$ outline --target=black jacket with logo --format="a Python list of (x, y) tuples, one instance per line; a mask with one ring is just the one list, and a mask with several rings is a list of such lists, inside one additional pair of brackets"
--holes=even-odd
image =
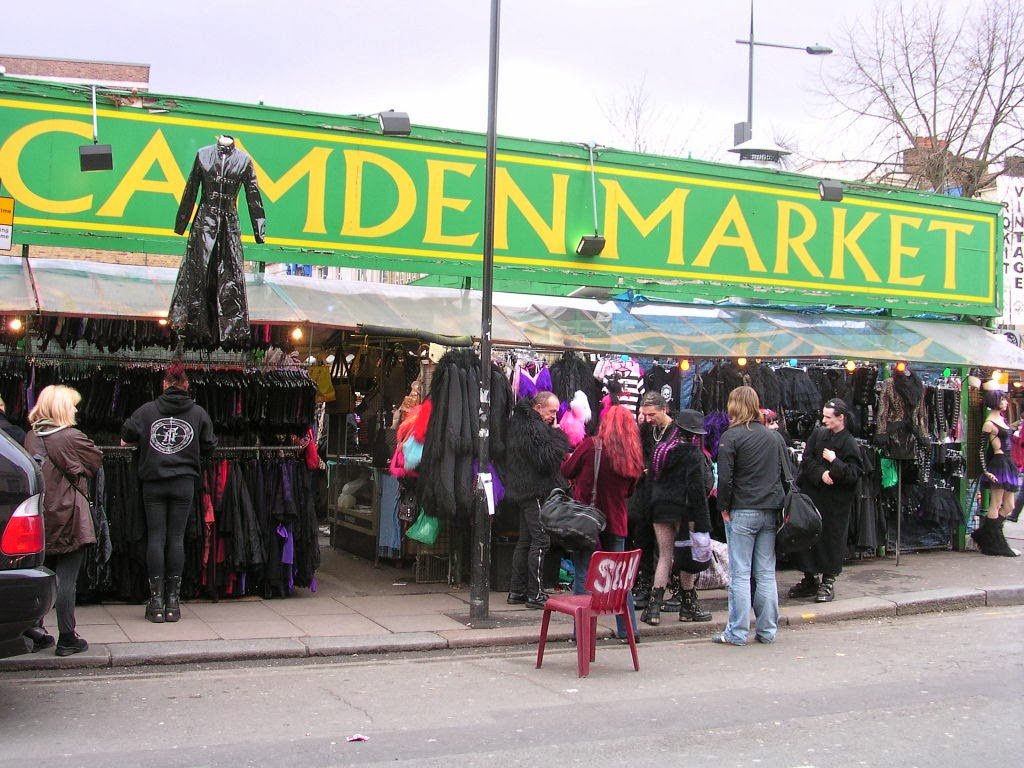
[(124, 442), (139, 445), (139, 479), (145, 482), (186, 476), (199, 477), (202, 458), (209, 456), (216, 446), (212, 422), (206, 411), (196, 403), (187, 391), (176, 388), (168, 388), (160, 396), (136, 410), (123, 425), (121, 436)]

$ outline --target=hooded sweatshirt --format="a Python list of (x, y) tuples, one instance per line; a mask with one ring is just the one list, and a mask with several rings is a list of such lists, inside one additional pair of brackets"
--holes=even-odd
[(206, 411), (196, 403), (186, 390), (170, 387), (155, 399), (136, 410), (123, 425), (121, 436), (124, 442), (139, 445), (139, 478), (143, 482), (189, 476), (199, 478), (202, 458), (211, 454), (216, 445), (212, 422)]

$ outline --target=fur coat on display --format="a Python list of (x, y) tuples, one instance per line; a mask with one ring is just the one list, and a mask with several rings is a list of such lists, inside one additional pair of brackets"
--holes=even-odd
[(444, 520), (468, 519), (473, 503), (473, 462), (476, 457), (474, 438), (479, 429), (479, 360), (472, 350), (453, 350), (446, 353), (438, 363), (432, 378), (430, 396), (432, 407), (419, 468), (417, 491), (419, 503), (428, 514)]

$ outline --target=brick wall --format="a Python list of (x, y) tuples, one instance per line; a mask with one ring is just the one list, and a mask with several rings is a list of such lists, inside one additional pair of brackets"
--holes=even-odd
[(56, 58), (42, 58), (0, 55), (0, 66), (4, 67), (7, 74), (50, 79), (64, 79), (74, 81), (85, 81), (97, 83), (137, 83), (141, 90), (148, 88), (150, 73), (150, 65), (109, 62), (98, 62)]

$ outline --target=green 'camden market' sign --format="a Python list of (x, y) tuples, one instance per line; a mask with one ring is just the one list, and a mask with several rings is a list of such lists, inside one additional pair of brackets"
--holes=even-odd
[[(498, 148), (495, 211), (495, 278), (500, 289), (565, 294), (580, 286), (631, 288), (648, 295), (690, 300), (738, 296), (780, 303), (824, 303), (982, 316), (999, 314), (1001, 226), (997, 204), (878, 187), (851, 189), (840, 203), (821, 202), (813, 177), (599, 148), (593, 178), (586, 146), (501, 138)], [(82, 173), (78, 166), (78, 146), (92, 141), (92, 114), (88, 88), (0, 78), (0, 183), (16, 201), (15, 242), (182, 255), (186, 241), (171, 231), (180, 195), (197, 149), (226, 132), (253, 157), (267, 212), (267, 243), (261, 246), (246, 238), (247, 260), (332, 265), (479, 278), (483, 244), (484, 136), (415, 126), (411, 137), (378, 136), (375, 121), (178, 97), (99, 91), (99, 140), (114, 147), (114, 171)], [(597, 227), (608, 243), (597, 258), (575, 255), (580, 236), (594, 233), (592, 182), (597, 192)]]

